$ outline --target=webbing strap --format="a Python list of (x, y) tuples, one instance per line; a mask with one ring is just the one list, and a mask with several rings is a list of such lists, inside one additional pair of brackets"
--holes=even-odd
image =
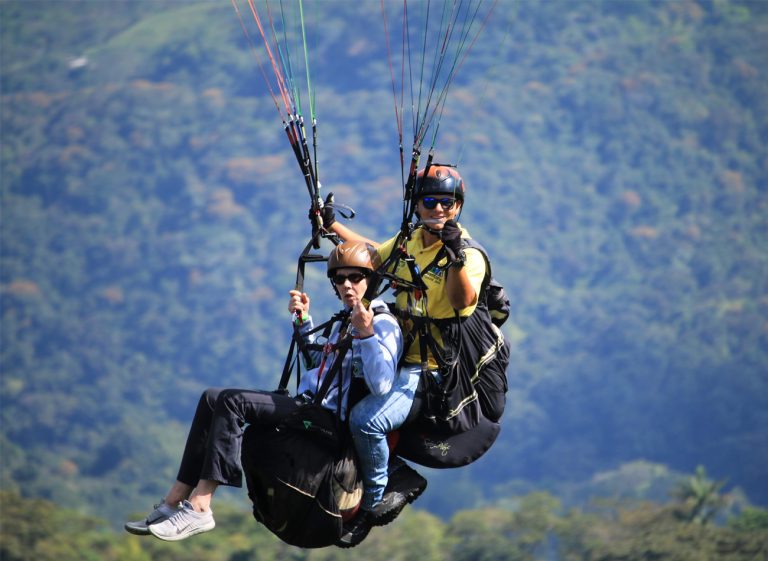
[(323, 338), (328, 338), (334, 324), (339, 321), (343, 321), (349, 314), (345, 311), (341, 311), (334, 315), (327, 321), (302, 334), (296, 324), (293, 325), (293, 334), (277, 391), (282, 393), (286, 392), (292, 369), (291, 367), (294, 361), (296, 362), (296, 368), (297, 388), (300, 381), (300, 362), (295, 354), (297, 350), (305, 360), (305, 364), (309, 364), (311, 358), (308, 351), (321, 349), (323, 345), (312, 344), (306, 343), (305, 338), (317, 332), (323, 331)]
[(324, 237), (329, 238), (336, 246), (340, 243), (338, 239), (335, 235), (330, 235), (319, 229), (313, 232), (313, 236), (303, 249), (298, 259), (295, 289), (301, 291), (303, 290), (305, 275), (305, 267), (306, 263), (327, 261), (328, 257), (320, 254), (312, 254), (311, 250), (319, 246), (319, 238)]
[[(281, 393), (287, 393), (287, 386), (290, 378), (291, 370), (291, 364), (294, 358), (294, 351), (296, 344), (296, 338), (293, 336), (290, 344), (288, 353), (285, 361), (280, 381), (276, 392)], [(297, 367), (297, 380), (299, 376), (298, 367)], [(294, 325), (294, 334), (296, 329)]]
[(323, 382), (312, 400), (315, 405), (320, 406), (324, 398), (327, 394), (335, 378), (337, 379), (337, 385), (339, 393), (337, 403), (337, 417), (341, 419), (342, 404), (343, 398), (343, 385), (342, 368), (343, 360), (347, 352), (352, 347), (352, 337), (346, 334), (346, 330), (348, 323), (348, 318), (345, 318), (341, 326), (339, 338), (334, 346), (335, 355), (332, 366), (325, 376)]

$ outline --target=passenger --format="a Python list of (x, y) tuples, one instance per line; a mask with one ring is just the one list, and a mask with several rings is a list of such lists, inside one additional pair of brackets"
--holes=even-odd
[[(211, 506), (214, 493), (219, 485), (242, 487), (242, 474), (239, 455), (242, 436), (246, 425), (276, 426), (299, 407), (301, 399), (266, 391), (237, 389), (207, 389), (202, 394), (191, 424), (176, 480), (160, 503), (144, 519), (125, 523), (125, 529), (131, 533), (141, 535), (151, 534), (162, 540), (175, 541), (214, 529), (215, 523)], [(378, 417), (371, 420), (372, 424), (397, 426), (397, 419), (389, 419), (387, 408), (371, 407), (367, 403), (392, 403), (392, 411), (399, 411), (398, 401), (405, 398), (394, 396), (403, 384), (397, 373), (397, 364), (402, 348), (402, 333), (395, 318), (389, 314), (374, 314), (373, 309), (385, 304), (375, 300), (368, 309), (361, 304), (373, 267), (370, 250), (364, 243), (346, 242), (333, 249), (328, 261), (328, 273), (336, 293), (350, 314), (350, 334), (354, 336), (352, 347), (343, 358), (341, 388), (335, 380), (322, 402), (323, 407), (335, 411), (340, 398), (343, 412), (347, 410), (350, 390), (358, 379), (371, 394), (360, 402), (354, 417), (359, 418), (365, 407)], [(310, 298), (306, 293), (292, 290), (288, 307), (302, 334), (311, 331), (314, 322), (309, 314)], [(364, 485), (365, 506), (376, 507), (376, 498), (381, 501), (382, 482), (381, 473), (372, 471), (372, 461), (362, 462)], [(300, 381), (299, 395), (315, 392), (332, 366), (332, 355), (324, 369), (314, 368), (307, 371)], [(328, 340), (332, 343), (339, 336), (338, 323)], [(362, 450), (366, 450), (368, 439), (360, 439)], [(403, 497), (394, 504), (402, 510)], [(374, 459), (376, 452), (370, 451), (366, 455)]]

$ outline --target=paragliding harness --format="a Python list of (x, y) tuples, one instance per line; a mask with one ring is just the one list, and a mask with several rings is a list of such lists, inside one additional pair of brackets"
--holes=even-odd
[[(354, 449), (342, 409), (342, 361), (352, 342), (352, 337), (345, 333), (348, 325), (348, 312), (340, 312), (323, 324), (303, 334), (296, 325), (281, 379), (276, 393), (287, 394), (293, 363), (296, 367), (297, 387), (301, 373), (301, 357), (308, 361), (311, 351), (323, 350), (323, 368), (327, 355), (334, 354), (333, 362), (315, 394), (307, 393), (296, 396), (298, 408), (273, 429), (251, 425), (245, 430), (241, 458), (255, 518), (286, 543), (300, 547), (313, 548), (333, 545), (341, 536), (343, 521), (357, 511), (362, 495), (362, 481), (358, 475)], [(339, 336), (334, 344), (307, 344), (303, 338), (320, 330), (327, 341), (336, 322), (340, 322)], [(335, 381), (340, 392), (335, 412), (320, 405)]]
[[(509, 362), (510, 348), (499, 327), (509, 315), (509, 303), (502, 286), (492, 277), (490, 262), (486, 250), (473, 239), (462, 238), (462, 247), (479, 250), (486, 263), (486, 274), (481, 286), (477, 306), (469, 317), (460, 317), (457, 310), (453, 318), (440, 319), (404, 314), (412, 326), (406, 339), (405, 348), (409, 347), (418, 335), (421, 360), (421, 397), (423, 401), (420, 421), (450, 433), (460, 433), (475, 427), (482, 417), (494, 422), (498, 421), (503, 412), (507, 388), (506, 371)], [(444, 247), (423, 271), (433, 270), (447, 256)], [(429, 352), (438, 364), (436, 373), (428, 368)], [(439, 333), (442, 345), (438, 343), (432, 328), (433, 324)]]
[[(509, 302), (501, 285), (493, 278), (487, 254), (479, 243), (465, 238), (463, 246), (478, 249), (486, 260), (486, 273), (473, 315), (439, 320), (411, 315), (390, 305), (390, 309), (403, 323), (411, 321), (413, 326), (404, 344), (404, 350), (411, 345), (416, 335), (421, 335), (422, 371), (414, 407), (405, 424), (397, 431), (389, 435), (392, 452), (403, 458), (430, 468), (452, 468), (470, 464), (483, 455), (494, 443), (500, 430), (499, 419), (503, 411), (507, 388), (506, 375), (510, 352), (509, 345), (498, 328), (509, 316)], [(428, 290), (413, 257), (408, 255), (402, 235), (390, 255), (369, 279), (367, 301), (389, 289), (413, 292), (416, 297)], [(427, 349), (431, 350), (440, 365), (438, 379), (428, 368)], [(441, 348), (429, 330), (432, 323), (439, 328), (444, 345), (453, 342), (448, 352)], [(405, 263), (411, 274), (411, 281), (395, 275), (400, 261)], [(438, 255), (433, 263), (439, 262), (444, 255)]]

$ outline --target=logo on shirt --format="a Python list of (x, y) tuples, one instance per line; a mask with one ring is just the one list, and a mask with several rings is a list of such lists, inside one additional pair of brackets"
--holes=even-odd
[(423, 273), (422, 277), (426, 281), (430, 281), (436, 284), (440, 283), (444, 275), (445, 271), (435, 264), (432, 268)]
[[(445, 274), (444, 268), (447, 263), (447, 259), (443, 258), (437, 263), (433, 263), (429, 269), (421, 273), (421, 277), (425, 282), (428, 281), (439, 284), (442, 280)], [(407, 264), (401, 261), (398, 265), (396, 273), (398, 275), (407, 278), (411, 278), (410, 272), (407, 267)]]

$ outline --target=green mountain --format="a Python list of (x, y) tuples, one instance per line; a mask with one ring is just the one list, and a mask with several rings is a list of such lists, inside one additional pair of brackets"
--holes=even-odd
[[(513, 315), (503, 329), (514, 344), (507, 409), (499, 441), (483, 459), (463, 470), (429, 473), (430, 487), (418, 504), (440, 517), (533, 489), (562, 490), (639, 458), (690, 473), (697, 465), (741, 488), (754, 503), (768, 504), (764, 467), (768, 462), (768, 251), (768, 155), (767, 2), (700, 0), (557, 2), (498, 2), (451, 84), (435, 140), (435, 160), (457, 163), (468, 185), (462, 222), (491, 253), (495, 273), (512, 298)], [(1, 219), (1, 489), (47, 499), (118, 522), (129, 512), (144, 509), (164, 493), (173, 478), (197, 396), (206, 386), (275, 387), (290, 339), (285, 297), (295, 282), (296, 259), (309, 238), (309, 198), (258, 62), (271, 71), (255, 30), (253, 53), (230, 2), (116, 1), (74, 2), (0, 1)], [(390, 65), (380, 3), (328, 1), (305, 5), (309, 63), (318, 119), (317, 165), (324, 190), (357, 210), (356, 229), (382, 240), (399, 227), (402, 177), (395, 113), (399, 108), (403, 42), (392, 41)], [(309, 270), (307, 285), (318, 317), (336, 309), (320, 266)], [(390, 36), (402, 25), (400, 2), (384, 3)], [(414, 4), (412, 21), (426, 17), (427, 3)], [(292, 3), (286, 19), (295, 34), (297, 13)], [(417, 40), (407, 48), (418, 61)], [(404, 142), (413, 134), (405, 119)]]

